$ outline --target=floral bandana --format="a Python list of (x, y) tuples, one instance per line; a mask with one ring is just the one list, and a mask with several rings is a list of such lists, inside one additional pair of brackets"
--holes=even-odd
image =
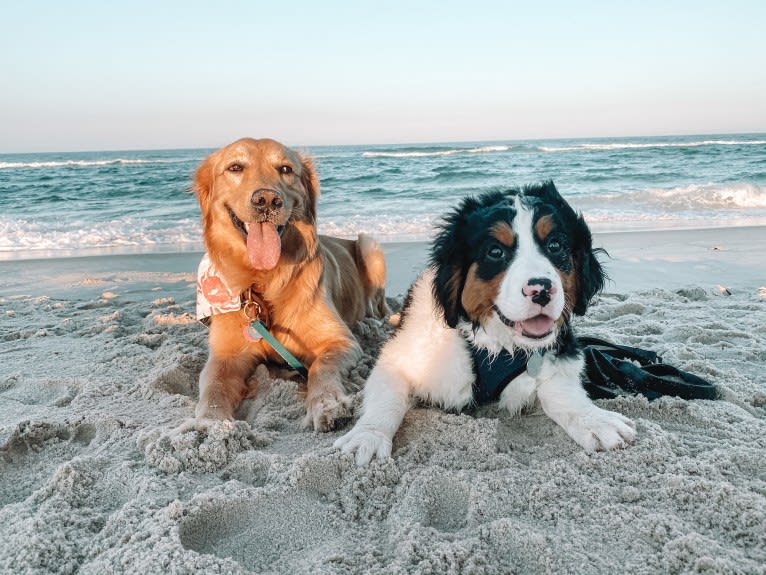
[(207, 253), (205, 253), (198, 267), (197, 280), (196, 319), (207, 325), (212, 316), (242, 309), (242, 304), (240, 294), (232, 292), (227, 285), (223, 276), (214, 266)]

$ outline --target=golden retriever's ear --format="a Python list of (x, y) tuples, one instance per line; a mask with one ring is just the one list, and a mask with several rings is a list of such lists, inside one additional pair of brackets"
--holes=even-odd
[(213, 184), (213, 165), (212, 156), (208, 156), (199, 166), (195, 173), (194, 184), (193, 188), (198, 198), (202, 212), (204, 215), (207, 211)]
[(313, 160), (305, 156), (301, 156), (301, 164), (302, 168), (301, 173), (301, 181), (309, 196), (311, 205), (310, 209), (311, 213), (315, 218), (320, 191), (319, 181), (315, 171)]

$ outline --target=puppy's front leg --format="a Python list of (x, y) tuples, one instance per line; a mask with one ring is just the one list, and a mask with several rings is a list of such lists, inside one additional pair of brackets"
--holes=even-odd
[(582, 358), (576, 360), (566, 359), (559, 359), (554, 362), (550, 369), (541, 374), (541, 380), (537, 392), (542, 407), (545, 413), (565, 430), (569, 436), (589, 452), (619, 448), (633, 441), (635, 437), (635, 425), (633, 421), (618, 413), (601, 409), (592, 403), (580, 382), (580, 374), (584, 364)]
[(410, 386), (403, 378), (380, 362), (373, 370), (365, 386), (362, 414), (354, 428), (335, 442), (334, 446), (345, 453), (356, 454), (356, 463), (360, 466), (366, 466), (374, 456), (383, 461), (390, 456), (392, 448), (392, 440), (402, 421), (409, 407)]
[(234, 411), (239, 405), (247, 392), (246, 379), (252, 370), (253, 359), (248, 356), (241, 355), (225, 358), (218, 358), (211, 353), (200, 375), (199, 386), (199, 399), (195, 411), (196, 424), (203, 425), (222, 420), (232, 420)]

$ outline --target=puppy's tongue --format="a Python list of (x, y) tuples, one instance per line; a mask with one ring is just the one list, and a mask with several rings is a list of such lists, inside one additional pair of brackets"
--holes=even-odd
[(252, 267), (257, 270), (270, 270), (274, 268), (279, 260), (281, 252), (281, 241), (275, 225), (267, 222), (262, 223), (252, 223), (248, 225), (247, 246), (247, 251)]
[(525, 320), (521, 322), (521, 328), (523, 333), (536, 337), (541, 337), (548, 334), (553, 329), (554, 320), (551, 318), (542, 314)]

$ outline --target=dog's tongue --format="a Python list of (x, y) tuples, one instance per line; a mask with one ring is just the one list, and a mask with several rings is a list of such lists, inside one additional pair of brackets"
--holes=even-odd
[(276, 266), (281, 254), (281, 241), (275, 225), (267, 222), (262, 223), (251, 223), (248, 228), (247, 245), (247, 252), (252, 266), (257, 270), (271, 270)]
[(552, 318), (541, 314), (523, 321), (522, 324), (522, 328), (523, 332), (536, 337), (540, 337), (546, 335), (552, 330), (554, 322)]

